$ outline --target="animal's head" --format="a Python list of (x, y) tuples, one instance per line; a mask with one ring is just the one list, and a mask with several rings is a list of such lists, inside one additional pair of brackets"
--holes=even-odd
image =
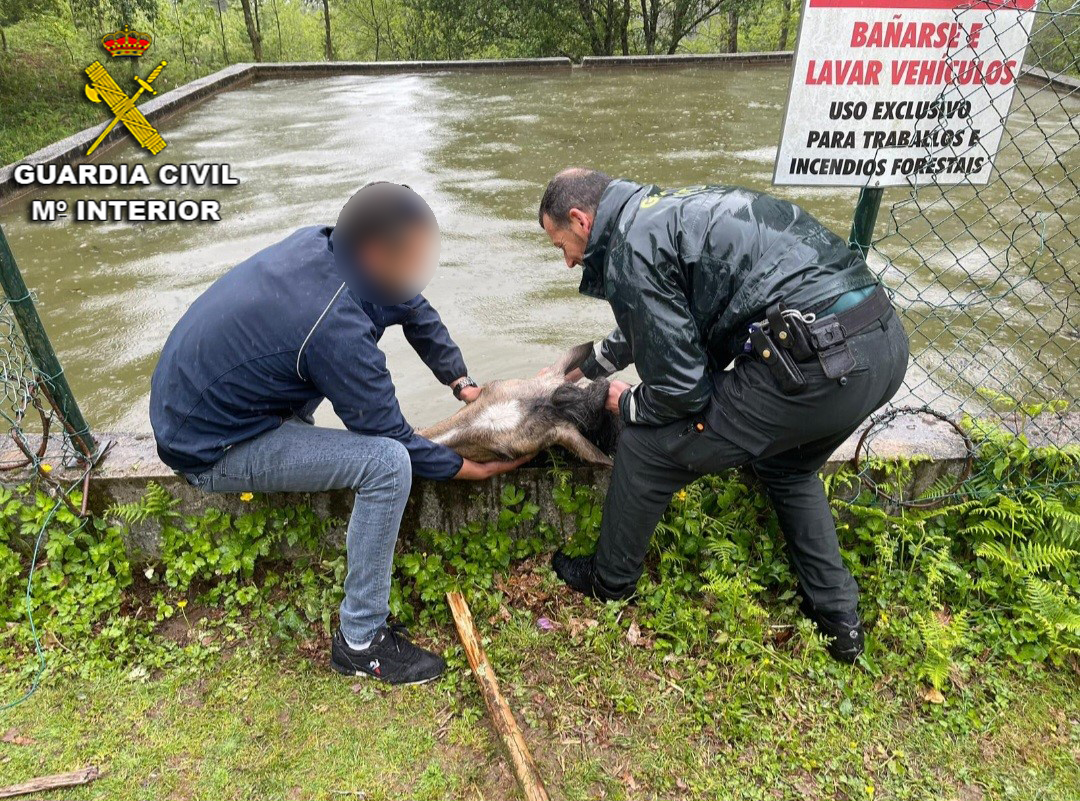
[(610, 382), (604, 379), (598, 379), (591, 382), (578, 384), (563, 383), (553, 392), (551, 401), (559, 417), (568, 421), (592, 443), (609, 456), (613, 455), (623, 426), (621, 418), (608, 412), (605, 407)]

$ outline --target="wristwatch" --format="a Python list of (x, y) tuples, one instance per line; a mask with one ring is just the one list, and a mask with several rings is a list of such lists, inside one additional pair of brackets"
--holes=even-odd
[(477, 387), (478, 385), (471, 377), (466, 376), (457, 380), (450, 385), (456, 399), (461, 400), (461, 394), (462, 390), (468, 387)]

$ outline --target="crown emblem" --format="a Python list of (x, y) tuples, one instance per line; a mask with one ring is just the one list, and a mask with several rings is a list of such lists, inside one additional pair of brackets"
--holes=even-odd
[(102, 46), (114, 57), (138, 57), (144, 54), (151, 44), (152, 38), (150, 34), (134, 31), (125, 26), (123, 31), (115, 31), (102, 37)]

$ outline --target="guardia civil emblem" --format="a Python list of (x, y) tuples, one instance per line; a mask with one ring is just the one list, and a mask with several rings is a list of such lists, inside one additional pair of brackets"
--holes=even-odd
[[(115, 116), (89, 148), (86, 155), (90, 156), (118, 122), (123, 124), (140, 145), (155, 155), (166, 146), (166, 142), (134, 104), (144, 93), (157, 94), (151, 85), (168, 63), (164, 60), (144, 79), (134, 76), (138, 89), (129, 97), (99, 61), (95, 61), (84, 70), (91, 81), (84, 88), (86, 96), (92, 102), (105, 104)], [(149, 34), (132, 31), (126, 25), (124, 29), (102, 36), (102, 46), (113, 57), (140, 57), (149, 47), (152, 40)]]

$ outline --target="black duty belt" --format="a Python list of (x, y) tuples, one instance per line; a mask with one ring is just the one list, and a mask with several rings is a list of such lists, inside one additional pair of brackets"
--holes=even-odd
[(816, 356), (828, 379), (841, 379), (855, 367), (855, 359), (847, 340), (877, 324), (892, 307), (886, 291), (879, 285), (868, 297), (850, 308), (837, 313), (820, 316), (786, 308), (781, 302), (766, 309), (766, 319), (750, 326), (745, 351), (754, 354), (768, 366), (785, 394), (796, 395), (805, 390), (807, 384), (799, 364)]
[[(846, 336), (851, 337), (858, 335), (878, 322), (892, 307), (888, 294), (882, 286), (878, 285), (867, 298), (848, 309), (828, 316), (834, 317), (843, 329)], [(823, 320), (828, 317), (817, 318)]]

